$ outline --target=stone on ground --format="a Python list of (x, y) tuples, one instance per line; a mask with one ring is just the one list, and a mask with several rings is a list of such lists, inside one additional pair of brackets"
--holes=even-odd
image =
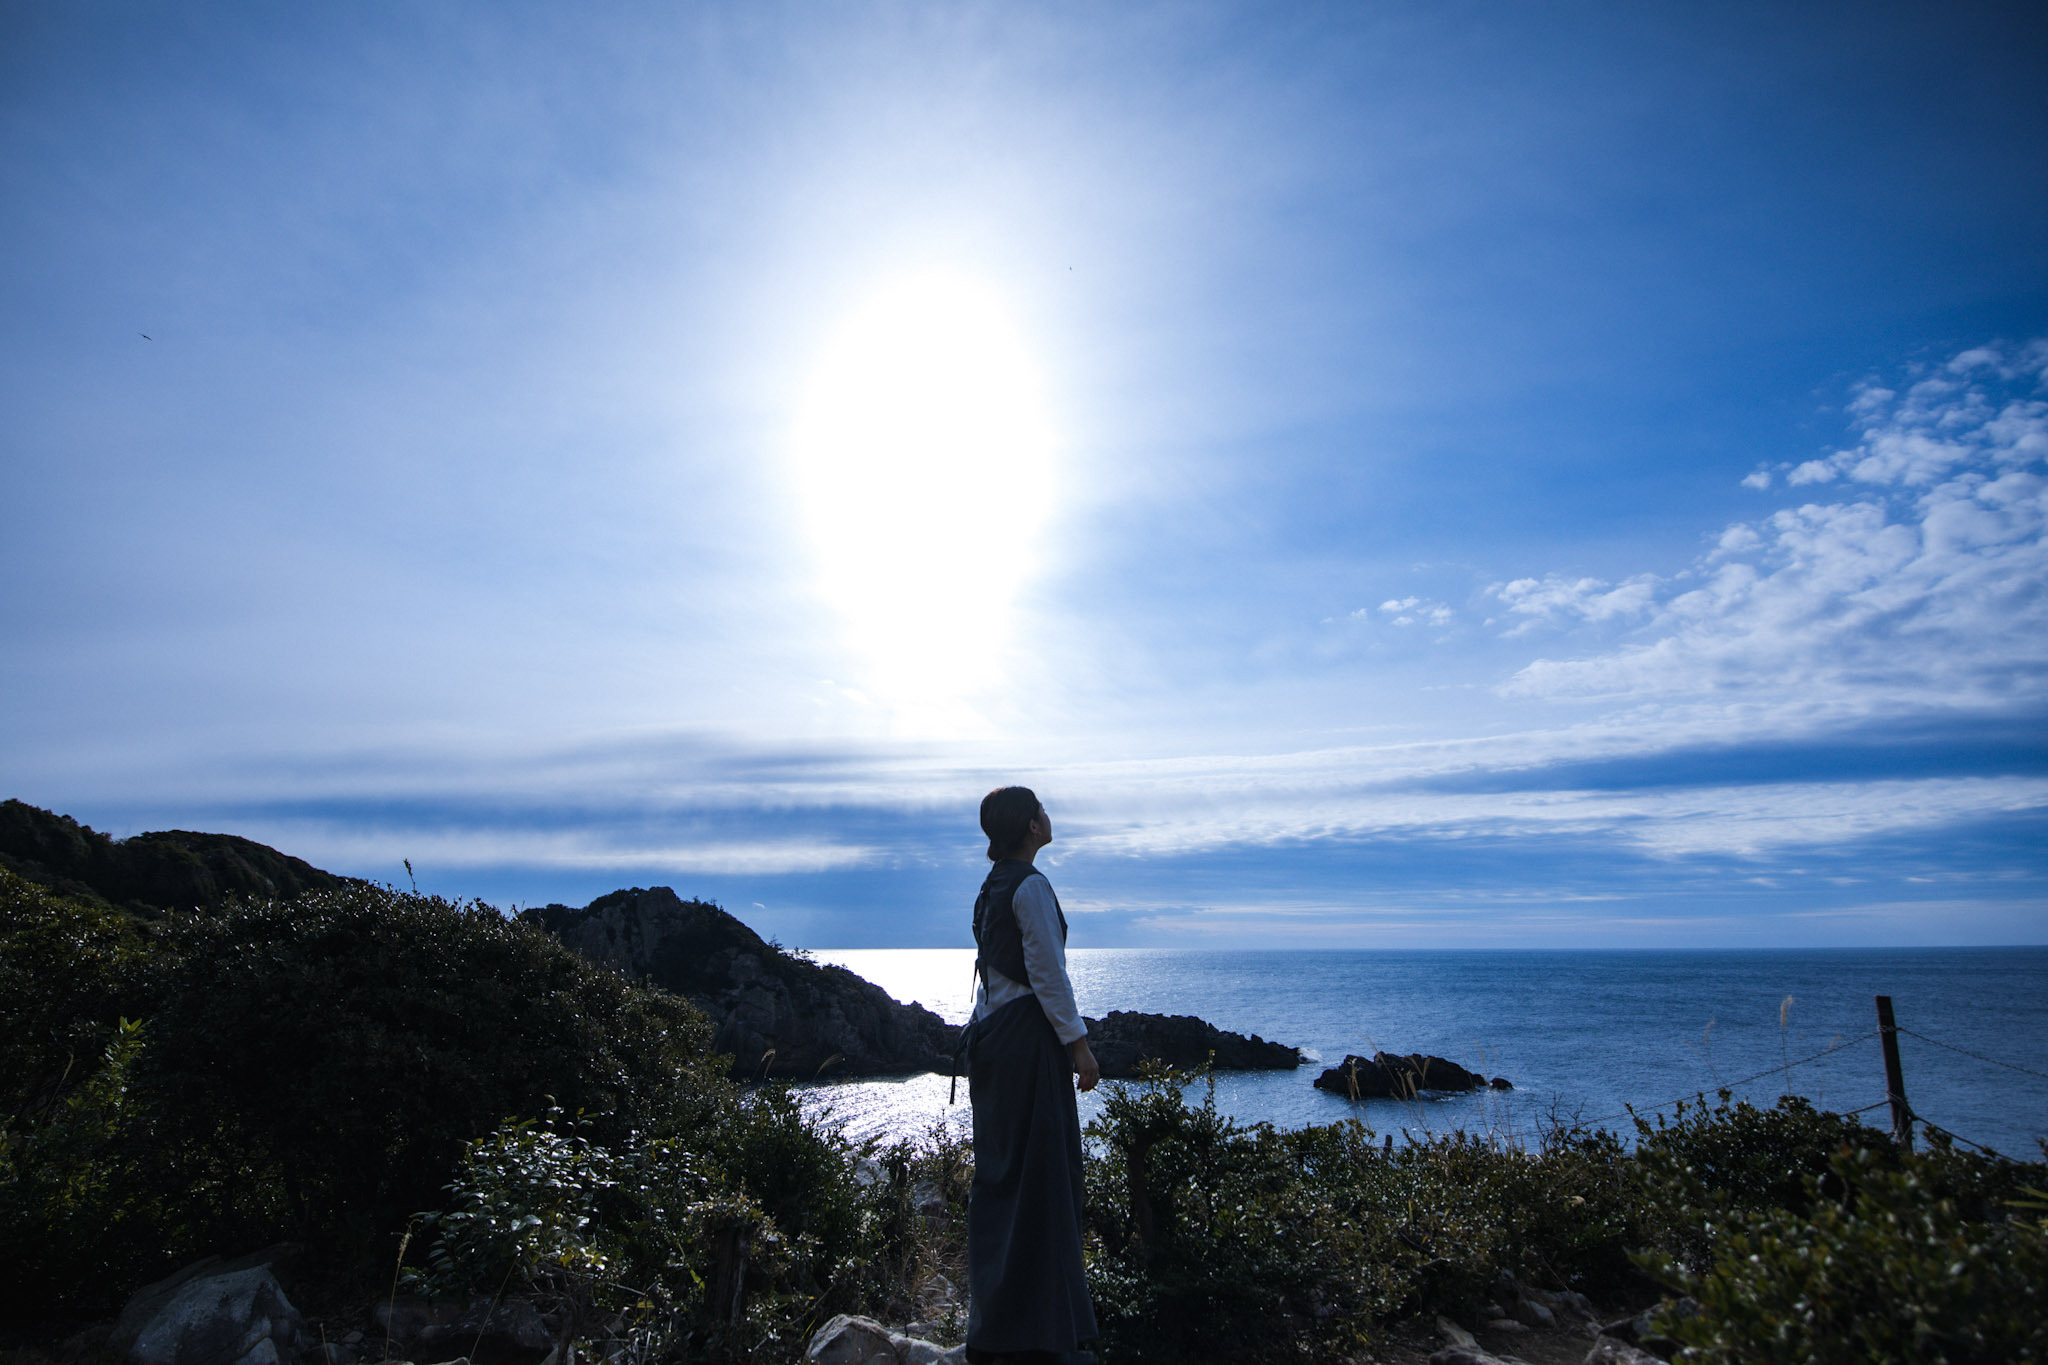
[(166, 1295), (160, 1283), (137, 1293), (152, 1296), (154, 1310), (123, 1315), (122, 1325), (135, 1328), (125, 1354), (127, 1365), (290, 1365), (305, 1343), (305, 1322), (266, 1265), (221, 1273), (200, 1273), (185, 1279)]

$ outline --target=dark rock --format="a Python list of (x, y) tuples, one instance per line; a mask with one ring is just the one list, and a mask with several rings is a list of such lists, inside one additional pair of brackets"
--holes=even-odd
[(1504, 1315), (1532, 1327), (1549, 1328), (1575, 1319), (1589, 1326), (1596, 1320), (1596, 1313), (1590, 1301), (1575, 1291), (1551, 1291), (1526, 1284), (1506, 1270), (1497, 1272), (1493, 1287), (1494, 1298)]
[(537, 1365), (555, 1346), (538, 1310), (525, 1299), (509, 1298), (494, 1303), (477, 1303), (451, 1323), (425, 1326), (414, 1339), (415, 1347), (428, 1359), (437, 1360), (462, 1355), (477, 1365)]
[(772, 945), (716, 904), (682, 900), (668, 887), (614, 891), (579, 910), (557, 904), (526, 911), (520, 916), (585, 958), (688, 998), (712, 1018), (715, 1049), (733, 1055), (735, 1075), (812, 1079), (950, 1070), (957, 1031), (922, 1005), (897, 1003), (880, 988), (841, 967), (817, 965)]
[(1673, 1359), (1678, 1353), (1682, 1344), (1658, 1330), (1659, 1326), (1683, 1322), (1698, 1315), (1701, 1310), (1697, 1301), (1689, 1296), (1681, 1296), (1675, 1299), (1663, 1301), (1636, 1318), (1635, 1345), (1655, 1356)]
[(1599, 1336), (1612, 1338), (1626, 1345), (1635, 1345), (1649, 1332), (1647, 1312), (1622, 1318), (1598, 1326), (1597, 1332)]
[(1475, 1345), (1459, 1343), (1442, 1348), (1428, 1356), (1429, 1365), (1504, 1365), (1501, 1360)]
[(125, 1346), (126, 1365), (287, 1365), (306, 1343), (305, 1323), (267, 1266), (187, 1276), (166, 1296), (155, 1295), (161, 1284), (139, 1291), (157, 1302)]
[(274, 1277), (286, 1277), (304, 1259), (305, 1247), (298, 1243), (280, 1243), (233, 1258), (209, 1256), (190, 1263), (172, 1274), (138, 1289), (131, 1295), (108, 1334), (107, 1347), (114, 1355), (125, 1356), (141, 1334), (190, 1283), (203, 1278), (223, 1276), (258, 1268), (269, 1271)]
[(891, 1334), (886, 1327), (871, 1318), (842, 1314), (834, 1317), (820, 1327), (809, 1342), (804, 1359), (817, 1365), (897, 1365), (899, 1355)]
[(1494, 1077), (1489, 1083), (1490, 1087), (1495, 1090), (1507, 1091), (1513, 1089), (1512, 1083), (1503, 1077)]
[(1362, 1099), (1393, 1098), (1412, 1099), (1425, 1092), (1469, 1092), (1488, 1085), (1485, 1078), (1445, 1059), (1421, 1054), (1398, 1055), (1378, 1052), (1370, 1060), (1350, 1054), (1339, 1066), (1327, 1069), (1313, 1082), (1316, 1088)]
[(434, 1305), (411, 1295), (397, 1295), (375, 1304), (372, 1311), (372, 1325), (377, 1335), (373, 1340), (380, 1350), (386, 1340), (396, 1346), (410, 1345), (427, 1327), (452, 1323), (463, 1311), (460, 1305), (445, 1304)]
[(0, 801), (0, 865), (29, 881), (74, 898), (108, 904), (145, 917), (154, 917), (169, 909), (209, 908), (236, 896), (260, 899), (288, 899), (310, 891), (335, 889), (355, 882), (326, 872), (254, 841), (230, 835), (179, 831), (145, 832), (119, 842), (74, 820), (15, 800)]
[(1583, 1365), (1667, 1365), (1664, 1358), (1608, 1336), (1603, 1335), (1598, 1337), (1584, 1359)]
[(1159, 1061), (1182, 1069), (1198, 1069), (1211, 1064), (1218, 1070), (1290, 1069), (1300, 1065), (1300, 1054), (1295, 1048), (1218, 1029), (1196, 1017), (1111, 1011), (1103, 1020), (1086, 1019), (1090, 1046), (1105, 1078), (1136, 1076), (1141, 1061)]

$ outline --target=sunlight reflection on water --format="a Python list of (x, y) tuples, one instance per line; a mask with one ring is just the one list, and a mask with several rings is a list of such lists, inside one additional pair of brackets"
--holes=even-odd
[[(1221, 1074), (1214, 1079), (1217, 1107), (1242, 1122), (1266, 1121), (1287, 1128), (1357, 1117), (1378, 1133), (1470, 1131), (1533, 1139), (1554, 1115), (1632, 1132), (1626, 1112), (1742, 1081), (1736, 1092), (1768, 1106), (1788, 1086), (1782, 1062), (1847, 1045), (1792, 1070), (1789, 1087), (1827, 1107), (1848, 1111), (1883, 1098), (1882, 1061), (1873, 1030), (1872, 994), (1892, 994), (1903, 1026), (2040, 1071), (2048, 1071), (2048, 948), (1685, 952), (1072, 950), (1069, 964), (1082, 1012), (1097, 1017), (1114, 1008), (1197, 1015), (1222, 1028), (1306, 1048), (1333, 1065), (1347, 1053), (1426, 1051), (1515, 1082), (1515, 1091), (1359, 1104), (1311, 1088), (1319, 1069)], [(2035, 1157), (2034, 1139), (2048, 1133), (2048, 1081), (1955, 1061), (1911, 1036), (1900, 1039), (1915, 1111), (1961, 1134), (2015, 1156)], [(852, 1135), (914, 1135), (939, 1122), (966, 1127), (966, 1086), (949, 1108), (946, 1076), (808, 1086), (807, 1103), (828, 1106)], [(953, 1023), (964, 1022), (971, 1004), (971, 949), (818, 951), (817, 960), (847, 967), (902, 1000), (915, 999)], [(1080, 1097), (1083, 1123), (1100, 1110), (1099, 1094)], [(1780, 1008), (1786, 995), (1795, 999), (1780, 1030)]]

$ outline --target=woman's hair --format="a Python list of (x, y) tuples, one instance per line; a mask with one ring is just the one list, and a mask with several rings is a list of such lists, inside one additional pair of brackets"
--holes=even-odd
[(1043, 807), (1031, 789), (1021, 786), (1008, 786), (992, 790), (983, 800), (980, 807), (980, 826), (989, 839), (987, 856), (993, 863), (1011, 855), (1027, 839), (1030, 824)]

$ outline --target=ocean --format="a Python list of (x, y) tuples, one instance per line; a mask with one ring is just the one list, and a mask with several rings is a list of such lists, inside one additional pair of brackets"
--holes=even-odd
[[(1068, 960), (1082, 1012), (1097, 1017), (1113, 1009), (1195, 1015), (1223, 1028), (1301, 1047), (1315, 1060), (1295, 1071), (1217, 1074), (1216, 1105), (1235, 1119), (1289, 1128), (1354, 1118), (1393, 1138), (1461, 1130), (1529, 1141), (1557, 1120), (1634, 1133), (1627, 1111), (1671, 1113), (1671, 1102), (1724, 1088), (1765, 1106), (1790, 1091), (1836, 1112), (1870, 1108), (1863, 1121), (1889, 1127), (1874, 996), (1893, 998), (1905, 1091), (1916, 1115), (1972, 1143), (2035, 1161), (2048, 1134), (2048, 947), (1978, 949), (1646, 951), (1264, 951), (1073, 949)], [(805, 1086), (805, 1101), (859, 1137), (919, 1134), (940, 1123), (966, 1128), (965, 1085), (949, 1106), (947, 1077), (923, 1076)], [(1357, 1104), (1311, 1087), (1322, 1066), (1375, 1051), (1432, 1053), (1513, 1083), (1513, 1091)], [(816, 951), (816, 960), (844, 966), (905, 1001), (916, 1000), (955, 1024), (966, 1020), (971, 1000), (971, 949)], [(1083, 1124), (1100, 1108), (1100, 1095), (1082, 1096)]]

